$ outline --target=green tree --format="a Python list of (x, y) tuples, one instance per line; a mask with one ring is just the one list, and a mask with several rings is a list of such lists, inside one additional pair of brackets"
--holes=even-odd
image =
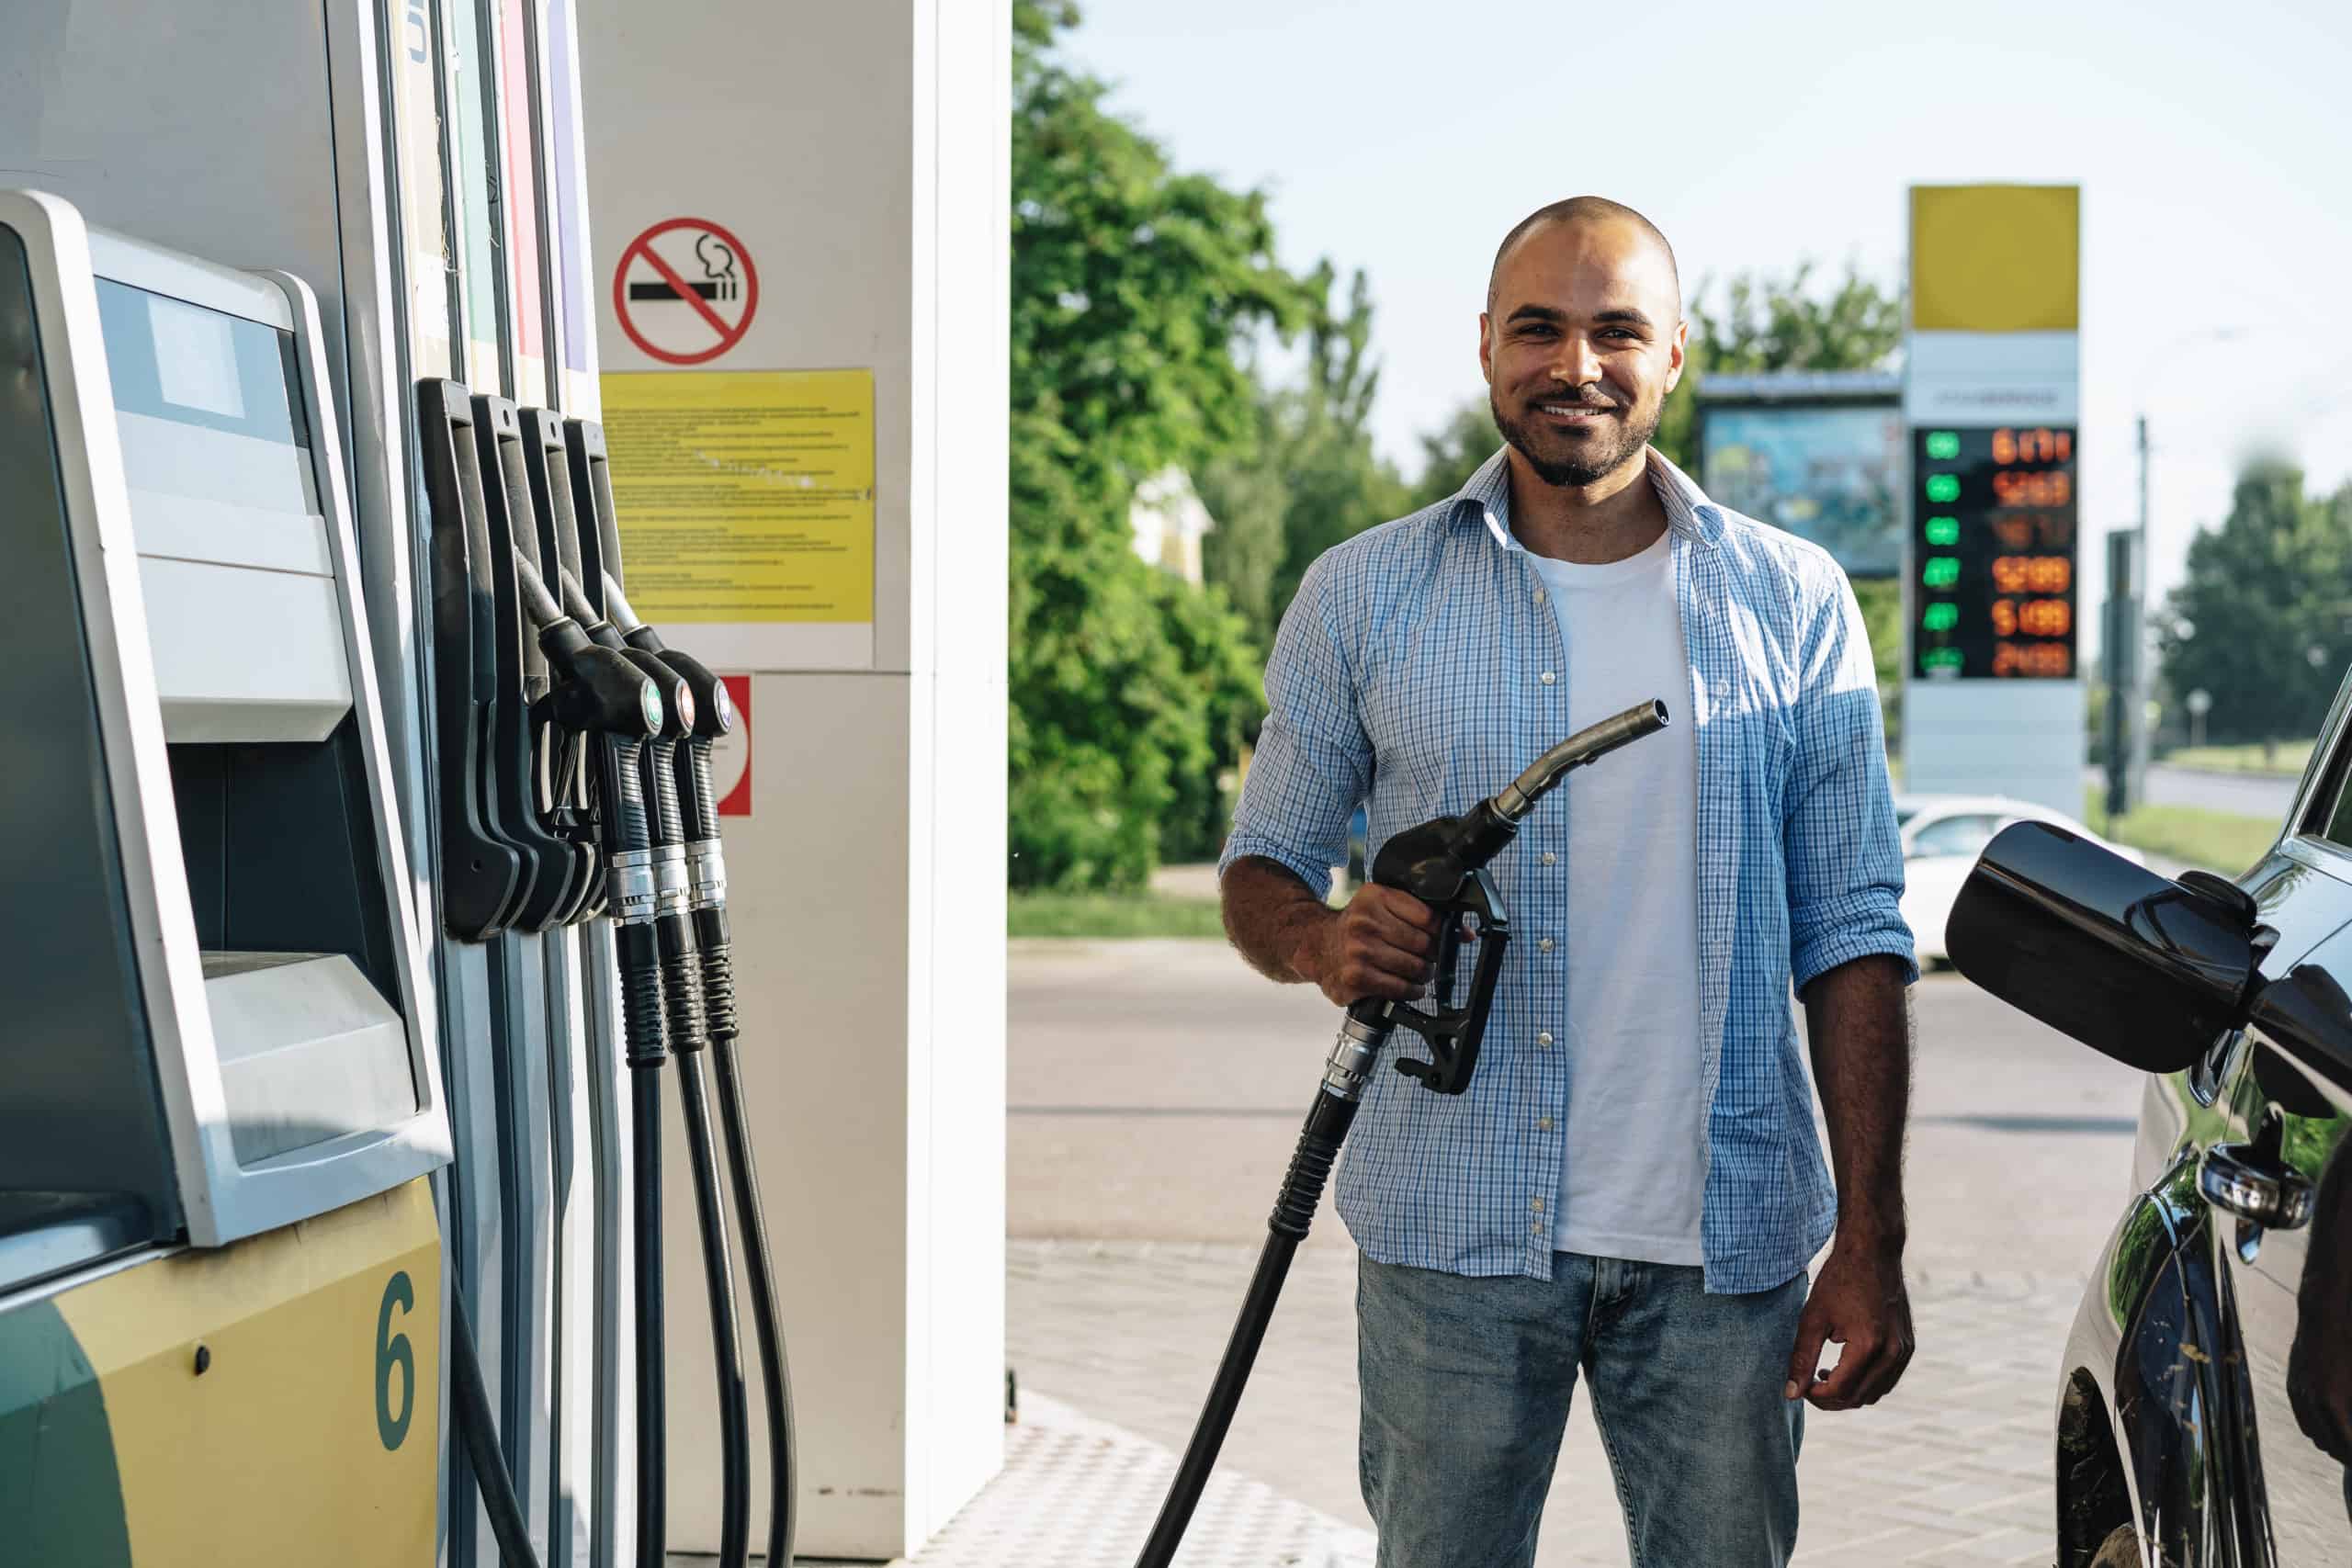
[(1502, 443), (1488, 404), (1483, 400), (1463, 403), (1438, 431), (1419, 436), (1423, 462), (1411, 493), (1411, 504), (1416, 508), (1428, 506), (1456, 493), (1479, 466), (1491, 457)]
[(2189, 546), (2187, 581), (2169, 595), (2157, 628), (2164, 682), (2177, 697), (2200, 688), (2212, 697), (2206, 735), (2216, 742), (2267, 742), (2314, 733), (2352, 649), (2352, 485), (2325, 499), (2305, 497), (2301, 471), (2277, 457), (2248, 463), (2234, 485), (2231, 510), (2220, 528), (2198, 534)]
[(1192, 847), (1214, 833), (1218, 773), (1234, 757), (1239, 712), (1256, 702), (1247, 631), (1218, 593), (1197, 594), (1136, 559), (1129, 547), (1128, 505), (1135, 483), (1173, 465), (1196, 469), (1254, 440), (1255, 384), (1239, 345), (1264, 331), (1292, 331), (1312, 309), (1311, 292), (1277, 265), (1263, 197), (1173, 170), (1158, 144), (1104, 107), (1105, 85), (1066, 65), (1053, 51), (1057, 34), (1079, 19), (1075, 5), (1018, 0), (1014, 8), (1011, 379), (1010, 873), (1014, 886), (1133, 886), (1145, 880), (1166, 842)]
[(1750, 273), (1735, 276), (1723, 286), (1721, 304), (1713, 303), (1714, 280), (1704, 278), (1689, 301), (1690, 349), (1686, 374), (1664, 408), (1656, 444), (1671, 460), (1695, 473), (1698, 467), (1696, 427), (1697, 392), (1708, 374), (1871, 369), (1885, 366), (1902, 344), (1904, 306), (1899, 292), (1886, 291), (1849, 265), (1836, 286), (1825, 293), (1813, 287), (1815, 265), (1804, 262), (1785, 277)]
[(1201, 495), (1218, 525), (1204, 542), (1204, 573), (1226, 588), (1261, 647), (1266, 647), (1306, 567), (1331, 545), (1407, 509), (1405, 487), (1392, 467), (1376, 454), (1368, 426), (1380, 376), (1370, 349), (1373, 314), (1367, 280), (1361, 270), (1352, 276), (1344, 309), (1332, 308), (1337, 272), (1327, 260), (1305, 282), (1319, 303), (1306, 333), (1304, 364), (1295, 383), (1262, 389), (1255, 409), (1257, 440), (1213, 463), (1197, 478)]

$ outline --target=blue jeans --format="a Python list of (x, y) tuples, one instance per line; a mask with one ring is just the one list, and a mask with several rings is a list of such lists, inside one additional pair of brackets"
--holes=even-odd
[(1362, 1487), (1379, 1535), (1378, 1568), (1526, 1568), (1534, 1562), (1538, 1528), (1579, 1369), (1584, 1371), (1623, 1511), (1634, 1568), (1785, 1568), (1799, 1523), (1795, 1473), (1804, 1403), (1781, 1397), (1807, 1282), (1803, 1273), (1774, 1290), (1744, 1295), (1706, 1295), (1698, 1269), (1557, 1253), (1552, 1282), (1514, 1276), (1475, 1279), (1358, 1259)]

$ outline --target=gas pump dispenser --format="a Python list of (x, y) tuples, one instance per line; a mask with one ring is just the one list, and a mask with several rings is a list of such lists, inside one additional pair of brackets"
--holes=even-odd
[[(415, 927), (318, 311), (294, 277), (241, 272), (88, 228), (70, 203), (36, 193), (0, 192), (0, 597), (17, 652), (0, 677), (0, 727), (11, 751), (9, 881), (27, 913), (0, 949), (0, 985), (15, 1001), (0, 1111), (0, 1358), (13, 1371), (0, 1398), (0, 1447), (28, 1459), (0, 1474), (0, 1514), (38, 1561), (424, 1562), (436, 1542), (440, 1244), (425, 1177), (451, 1157), (432, 1015), (422, 1004)], [(378, 1502), (367, 1512), (332, 1506), (355, 1485)]]
[[(0, 1363), (54, 1362), (16, 1407), (0, 1398), (0, 1433), (60, 1429), (61, 1412), (97, 1413), (91, 1441), (34, 1444), (35, 1469), (0, 1471), (0, 1509), (84, 1561), (104, 1494), (127, 1561), (427, 1562), (436, 1543), (440, 1237), (424, 1177), (452, 1160), (431, 1013), (419, 1007), (421, 956), (314, 303), (299, 280), (235, 271), (88, 229), (65, 201), (0, 192), (0, 524), (8, 557), (5, 608), (40, 653), (0, 672), (0, 711), (27, 768), (13, 878), (48, 899), (55, 918), (0, 952), (0, 981), (62, 1032), (53, 1050), (20, 1030), (5, 1045), (13, 1087), (0, 1100)], [(793, 1514), (789, 1394), (741, 1097), (709, 744), (733, 723), (723, 685), (695, 660), (665, 649), (627, 605), (598, 428), (429, 379), (416, 406), (430, 511), (441, 925), (469, 945), (608, 918), (623, 1034), (633, 1117), (637, 1563), (665, 1558), (661, 1068), (676, 1058), (712, 1320), (726, 1475), (721, 1563), (749, 1560), (748, 1418), (718, 1151), (702, 1058), (717, 1043), (726, 1149), (751, 1258), (775, 1469), (770, 1560), (789, 1562)], [(493, 1394), (464, 1290), (453, 1288), (449, 1353), (459, 1438), (505, 1562), (538, 1562), (518, 1435), (532, 1416), (514, 1378)], [(381, 1481), (374, 1513), (324, 1504), (289, 1523), (283, 1494), (311, 1475), (322, 1500)], [(265, 1460), (216, 1441), (224, 1418), (254, 1427)], [(509, 1145), (497, 1182), (553, 1153)], [(90, 1007), (89, 979), (118, 981), (114, 1011)], [(169, 1506), (198, 1490), (214, 1534)], [(298, 1390), (317, 1390), (300, 1417), (279, 1419)], [(345, 1353), (374, 1346), (373, 1377)]]

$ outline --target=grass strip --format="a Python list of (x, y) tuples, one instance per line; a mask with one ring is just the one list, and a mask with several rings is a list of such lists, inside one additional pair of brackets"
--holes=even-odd
[(2273, 819), (2186, 807), (2144, 804), (2110, 824), (2104, 809), (2104, 790), (2097, 785), (2086, 788), (2083, 821), (2096, 832), (2112, 840), (2194, 866), (2233, 876), (2251, 867), (2266, 854), (2277, 837), (2278, 824)]
[(2220, 772), (2232, 772), (2299, 778), (2303, 771), (2314, 742), (2307, 739), (2277, 744), (2266, 757), (2264, 747), (2255, 744), (2180, 748), (2159, 759), (2164, 764)]
[(1008, 936), (1013, 938), (1084, 938), (1089, 939), (1187, 938), (1223, 939), (1225, 935), (1217, 900), (1148, 893), (1071, 893), (1043, 891), (1015, 891), (1008, 898)]

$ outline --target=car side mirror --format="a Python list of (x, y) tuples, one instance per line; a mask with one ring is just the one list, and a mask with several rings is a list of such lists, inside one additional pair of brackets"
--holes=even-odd
[(2267, 946), (2251, 897), (2221, 878), (2193, 872), (2176, 882), (2123, 859), (2090, 840), (2047, 822), (2023, 820), (2001, 831), (1984, 850), (1955, 902), (1946, 929), (1951, 961), (1972, 981), (2017, 1008), (2110, 1057), (2150, 1073), (2177, 1072), (2197, 1062), (2222, 1032), (2242, 1023), (2256, 964)]

